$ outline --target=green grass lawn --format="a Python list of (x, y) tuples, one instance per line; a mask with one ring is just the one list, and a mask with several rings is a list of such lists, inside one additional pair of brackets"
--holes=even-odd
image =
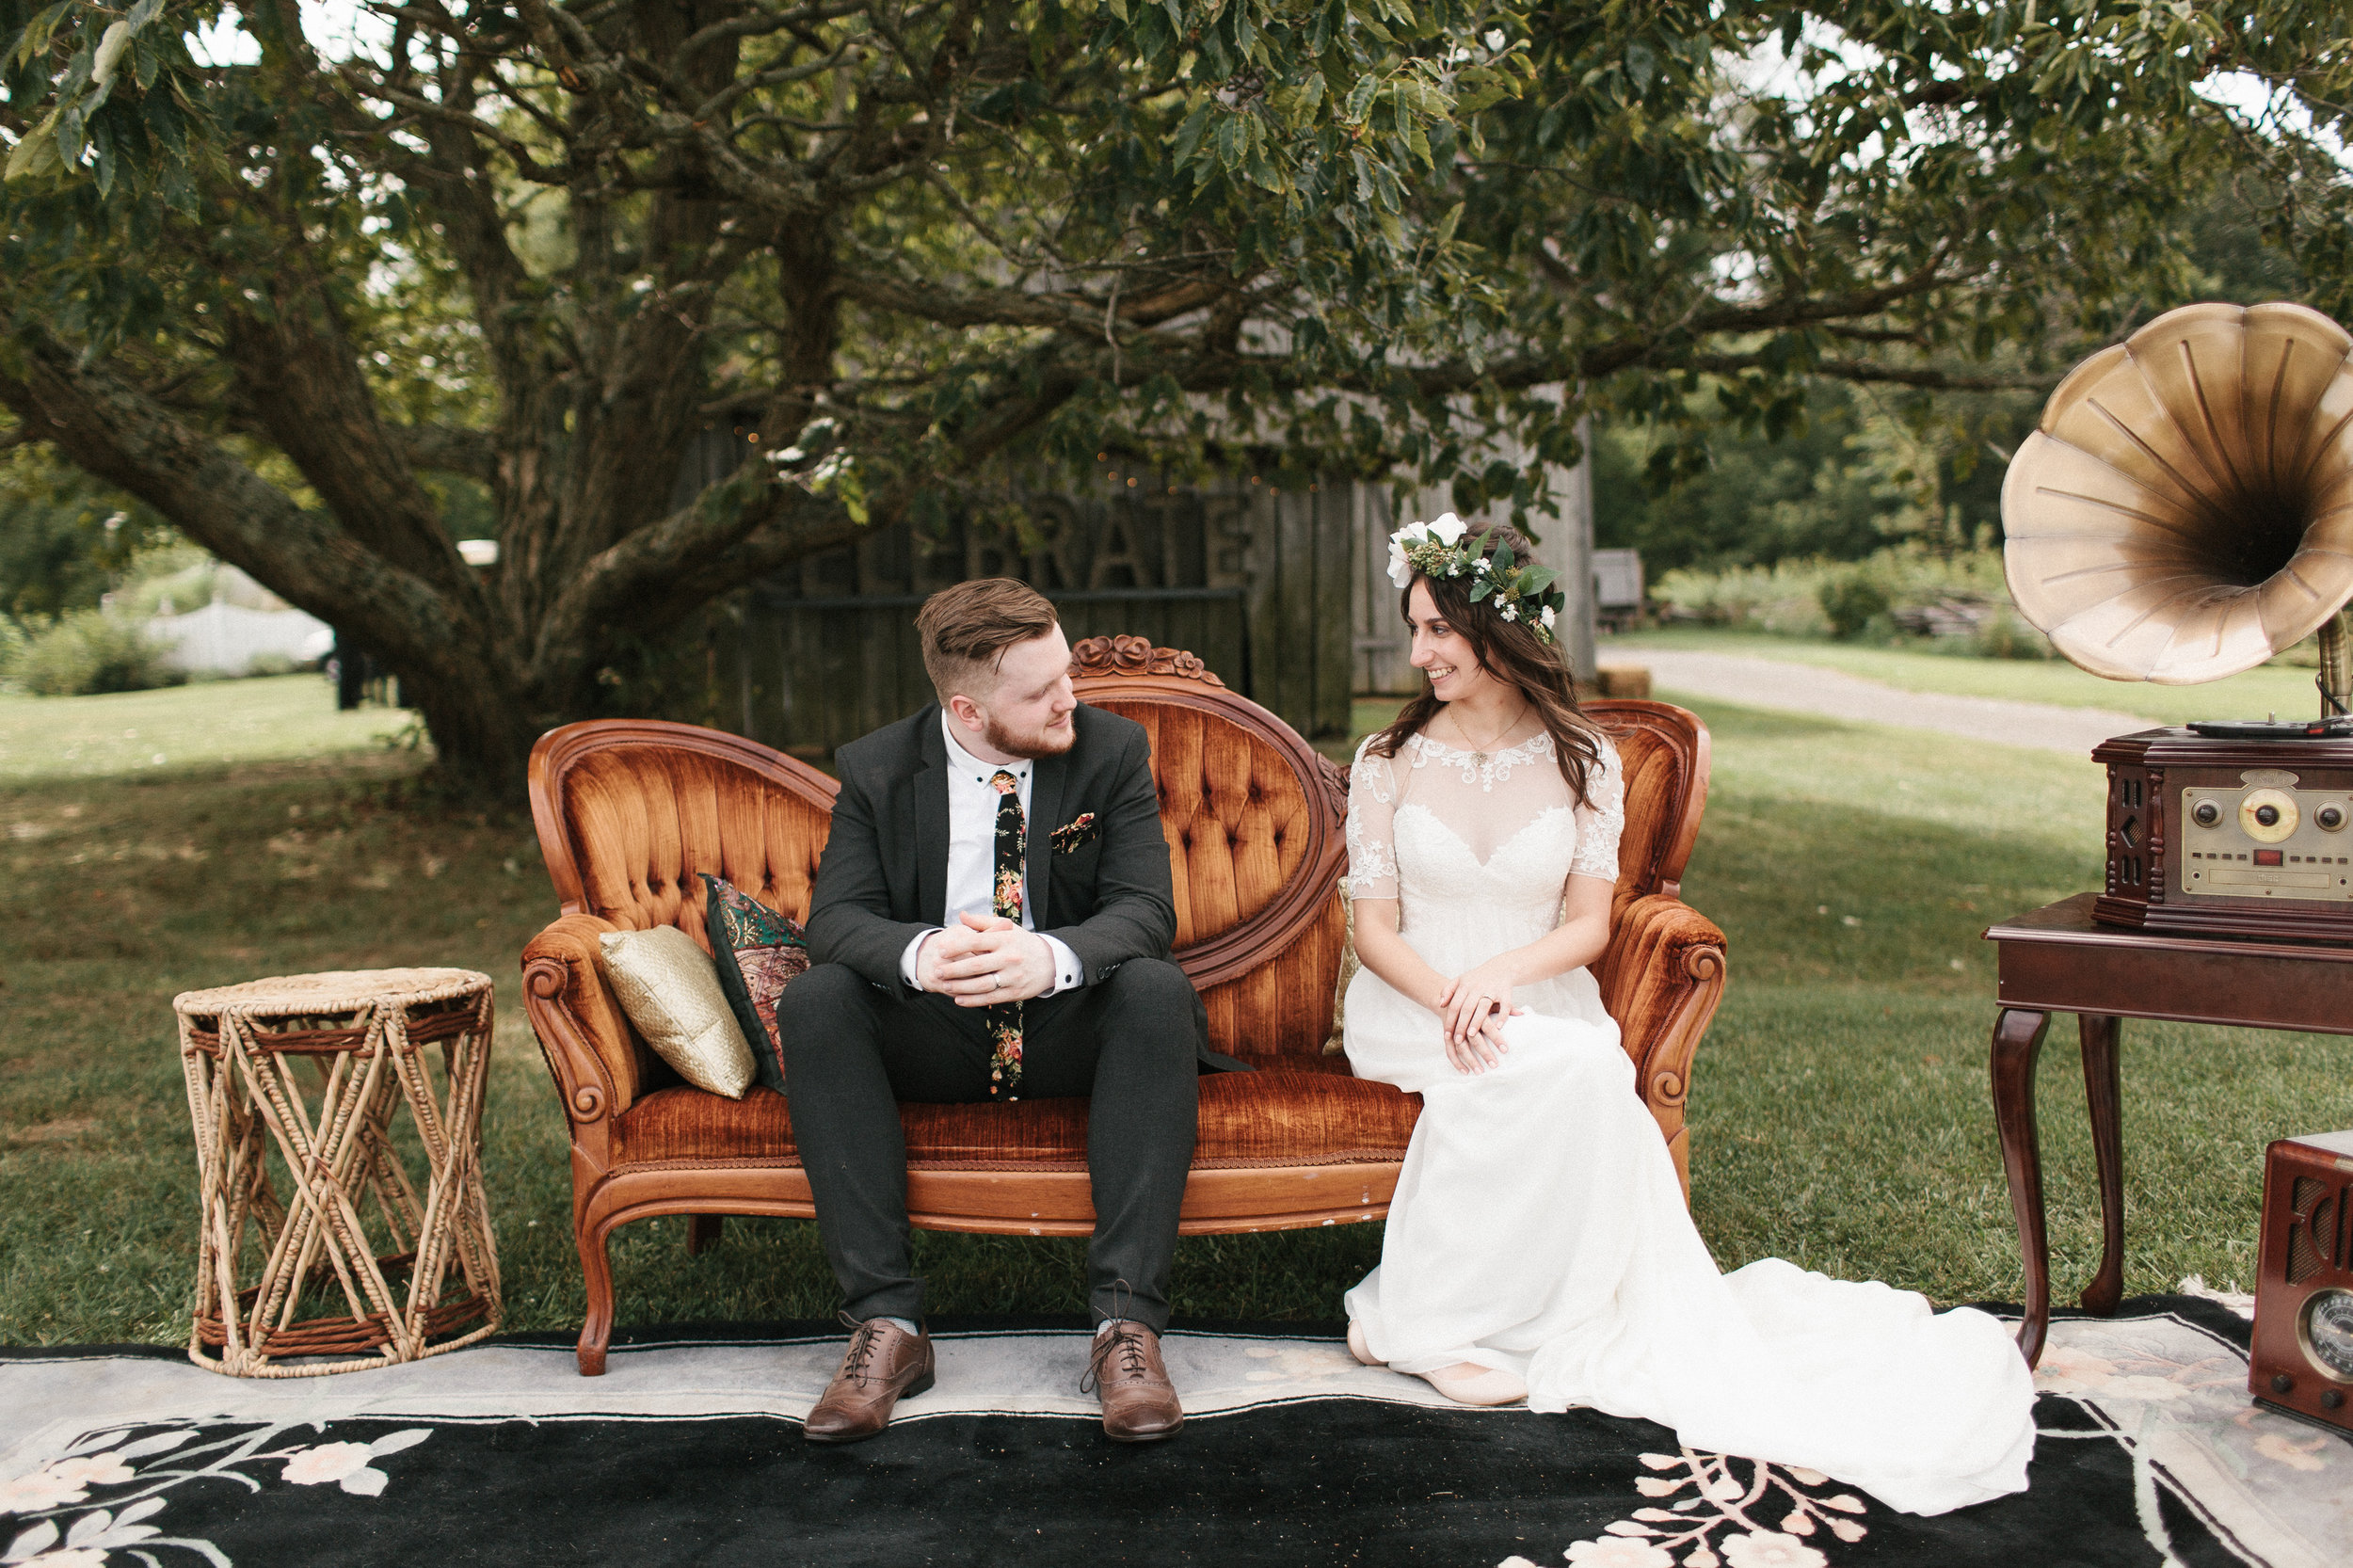
[[(411, 963), (473, 967), (498, 981), (500, 1023), (486, 1119), (485, 1156), (511, 1328), (575, 1328), (583, 1297), (569, 1241), (564, 1124), (519, 1006), (517, 956), (553, 907), (527, 819), (452, 811), (409, 786), (419, 760), (370, 738), (394, 714), (337, 718), (322, 683), (294, 680), (193, 688), (125, 697), (0, 702), (10, 756), (63, 757), (66, 736), (132, 728), (249, 741), (256, 755), (231, 763), (140, 763), (107, 774), (30, 769), (0, 776), (0, 1343), (182, 1340), (193, 1265), (194, 1156), (173, 1042), (174, 992), (275, 973)], [(1697, 1066), (1691, 1099), (1696, 1213), (1726, 1266), (1774, 1254), (1841, 1275), (1883, 1278), (1947, 1301), (2016, 1297), (2020, 1279), (1984, 1084), (1993, 978), (1983, 924), (2089, 885), (2097, 866), (2099, 776), (2086, 760), (1710, 706), (1716, 763), (1708, 815), (1686, 894), (1730, 933), (1733, 984)], [(2261, 1145), (2281, 1134), (2347, 1125), (2353, 1047), (2337, 1040), (2133, 1025), (2125, 1037), (2129, 1291), (2165, 1289), (2193, 1271), (2218, 1284), (2250, 1277)], [(631, 1226), (615, 1244), (622, 1324), (826, 1317), (836, 1297), (808, 1224), (731, 1219), (723, 1247), (690, 1260), (678, 1221)], [(1377, 1258), (1378, 1225), (1184, 1241), (1176, 1278), (1178, 1312), (1200, 1318), (1335, 1318), (1341, 1291)], [(918, 1249), (937, 1312), (1076, 1312), (1082, 1254), (1078, 1242), (922, 1235)], [(2096, 1216), (2072, 1042), (2056, 1030), (2041, 1080), (2057, 1274), (2072, 1289), (2097, 1258)]]
[(0, 695), (0, 781), (110, 777), (157, 769), (210, 768), (269, 760), (318, 757), (367, 747), (407, 727), (408, 714), (380, 707), (335, 712), (330, 689), (320, 676), (300, 674), (85, 697), (49, 698)]
[(1640, 664), (1644, 648), (1719, 652), (1813, 665), (1877, 680), (1899, 689), (2103, 709), (2175, 726), (2194, 719), (2259, 718), (2275, 712), (2283, 718), (2309, 718), (2320, 712), (2313, 669), (2266, 664), (2220, 681), (2187, 687), (2102, 680), (2062, 661), (1993, 660), (1890, 648), (1700, 629), (1674, 629), (1625, 633), (1608, 638), (1600, 645), (1603, 662)]

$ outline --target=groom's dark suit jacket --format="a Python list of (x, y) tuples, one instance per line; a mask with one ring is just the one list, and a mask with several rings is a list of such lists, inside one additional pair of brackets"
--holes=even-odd
[[(1146, 731), (1130, 720), (1081, 704), (1072, 714), (1077, 735), (1068, 752), (1034, 762), (1028, 818), (1027, 900), (1035, 929), (1065, 941), (1082, 966), (1086, 984), (1098, 984), (1130, 958), (1167, 959), (1176, 927), (1168, 847), (1162, 835)], [(901, 955), (919, 932), (939, 924), (945, 903), (949, 828), (947, 755), (936, 704), (842, 747), (836, 753), (840, 792), (812, 895), (807, 933), (815, 961), (841, 963), (899, 998), (914, 996), (900, 977)], [(1094, 812), (1092, 830), (1067, 853), (1054, 848), (1052, 832)], [(1206, 1048), (1206, 1020), (1196, 1000), (1196, 1029), (1203, 1061), (1222, 1068), (1244, 1065)]]

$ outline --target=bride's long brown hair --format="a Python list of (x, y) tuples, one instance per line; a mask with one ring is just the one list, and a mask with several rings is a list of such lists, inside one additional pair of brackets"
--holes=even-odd
[[(1545, 647), (1525, 622), (1504, 620), (1490, 605), (1472, 603), (1466, 595), (1469, 575), (1441, 580), (1417, 573), (1401, 595), (1401, 616), (1409, 619), (1413, 583), (1426, 583), (1438, 616), (1468, 640), (1479, 664), (1490, 675), (1513, 683), (1537, 713), (1553, 743), (1558, 764), (1578, 804), (1588, 804), (1588, 778), (1601, 761), (1596, 731), (1577, 702), (1572, 673), (1559, 646)], [(1369, 740), (1368, 754), (1392, 759), (1407, 739), (1424, 729), (1445, 705), (1427, 683), (1390, 724)], [(1498, 546), (1508, 547), (1516, 560), (1526, 562), (1535, 552), (1527, 536), (1506, 524), (1492, 525), (1483, 553), (1492, 554)]]

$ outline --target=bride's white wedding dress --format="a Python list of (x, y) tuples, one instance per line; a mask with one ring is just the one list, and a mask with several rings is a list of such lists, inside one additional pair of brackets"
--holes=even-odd
[[(1387, 1219), (1381, 1264), (1345, 1298), (1374, 1355), (1401, 1372), (1426, 1372), (1466, 1361), (1519, 1373), (1540, 1412), (1580, 1405), (1670, 1425), (1687, 1446), (1822, 1470), (1909, 1512), (1934, 1513), (2024, 1489), (2034, 1439), (2031, 1376), (2003, 1325), (1973, 1309), (1934, 1314), (1920, 1294), (1830, 1279), (1772, 1258), (1721, 1275), (1687, 1212), (1668, 1149), (1636, 1089), (1634, 1066), (1586, 968), (1517, 989), (1501, 1067), (1465, 1076), (1447, 1062), (1437, 1017), (1365, 968), (1348, 987), (1344, 1046), (1354, 1070), (1425, 1097)], [(1556, 928), (1570, 874), (1614, 879), (1624, 796), (1614, 749), (1579, 806), (1562, 777), (1547, 735), (1483, 758), (1415, 736), (1390, 760), (1359, 753), (1353, 774), (1347, 836), (1354, 897), (1400, 900), (1401, 937), (1440, 973), (1454, 976)]]

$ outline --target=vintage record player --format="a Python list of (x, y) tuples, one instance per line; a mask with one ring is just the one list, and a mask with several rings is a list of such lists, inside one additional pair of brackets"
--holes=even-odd
[(2249, 1387), (2260, 1404), (2353, 1432), (2353, 1130), (2275, 1141), (2266, 1151), (2255, 1315)]
[(2190, 685), (2251, 668), (2319, 632), (2321, 714), (2313, 720), (2212, 721), (2115, 737), (2092, 752), (2107, 769), (2105, 883), (2093, 913), (2103, 922), (2172, 932), (2353, 943), (2353, 336), (2323, 315), (2295, 304), (2191, 306), (2166, 313), (2075, 368), (2059, 386), (2005, 476), (2005, 571), (2018, 609), (2074, 664), (2105, 678)]
[(2093, 916), (2105, 922), (2160, 930), (2353, 943), (2353, 735), (2305, 740), (2230, 739), (2199, 734), (2192, 728), (2162, 728), (2112, 738), (2091, 753), (2108, 768), (2105, 882)]

